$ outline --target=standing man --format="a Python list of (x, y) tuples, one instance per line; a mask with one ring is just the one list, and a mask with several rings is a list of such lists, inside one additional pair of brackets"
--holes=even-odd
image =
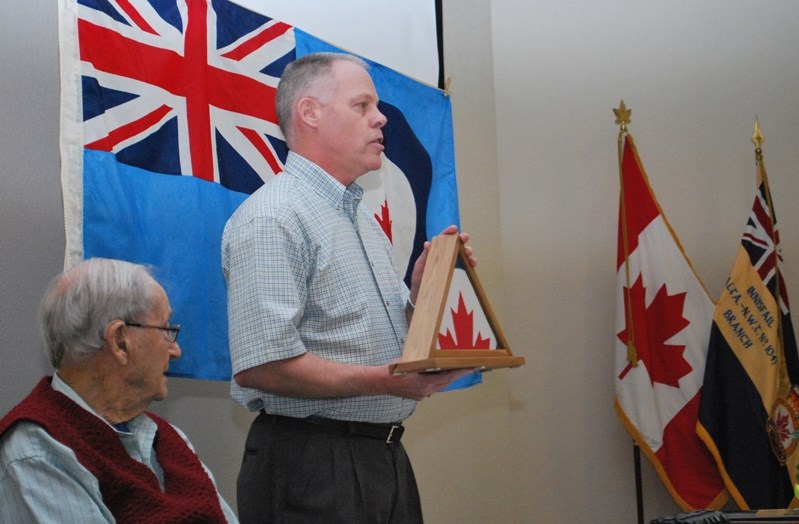
[(170, 361), (182, 355), (176, 340), (180, 327), (169, 323), (172, 312), (166, 293), (143, 266), (115, 260), (88, 259), (55, 277), (41, 302), (40, 323), (48, 356), (56, 371), (52, 377), (44, 377), (28, 396), (0, 420), (0, 522), (16, 523), (29, 522), (98, 523), (128, 522), (211, 523), (237, 522), (235, 514), (219, 494), (209, 472), (199, 460), (182, 432), (156, 415), (144, 412), (151, 403), (167, 397), (167, 380), (165, 376)]
[[(392, 376), (387, 364), (400, 359), (430, 244), (415, 263), (410, 290), (404, 285), (393, 262), (391, 246), (372, 214), (359, 204), (362, 192), (355, 179), (380, 167), (385, 116), (378, 110), (378, 97), (365, 63), (354, 56), (332, 53), (309, 54), (288, 65), (279, 83), (276, 101), (279, 123), (290, 150), (284, 171), (248, 198), (226, 224), (222, 244), (223, 269), (228, 287), (229, 335), (233, 373), (232, 396), (239, 402), (259, 414), (250, 428), (238, 481), (238, 509), (241, 522), (310, 523), (422, 523), (420, 501), (411, 465), (400, 440), (403, 420), (413, 413), (416, 403), (470, 371)], [(445, 233), (457, 233), (453, 225)]]

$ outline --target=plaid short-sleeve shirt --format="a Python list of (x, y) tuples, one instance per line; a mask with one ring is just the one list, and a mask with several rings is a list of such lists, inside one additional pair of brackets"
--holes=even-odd
[[(409, 293), (395, 266), (390, 243), (377, 222), (365, 206), (359, 206), (362, 190), (356, 183), (345, 187), (313, 163), (294, 153), (289, 153), (284, 172), (271, 180), (247, 199), (226, 224), (222, 242), (222, 263), (228, 289), (229, 340), (233, 374), (265, 363), (299, 356), (307, 351), (330, 360), (371, 366), (382, 365), (400, 358), (407, 333), (405, 306)], [(415, 401), (391, 396), (374, 396), (314, 399), (290, 398), (239, 386), (233, 380), (231, 388), (233, 397), (252, 411), (263, 409), (268, 413), (298, 417), (317, 415), (336, 419), (373, 422), (404, 421), (415, 409)]]

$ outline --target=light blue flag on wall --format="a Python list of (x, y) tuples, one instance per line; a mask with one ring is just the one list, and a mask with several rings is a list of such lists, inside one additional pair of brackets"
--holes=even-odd
[[(275, 119), (274, 96), (279, 78), (288, 61), (318, 50), (339, 50), (294, 27), (224, 0), (197, 1), (115, 2), (104, 0), (59, 0), (62, 83), (61, 147), (66, 236), (66, 266), (89, 257), (117, 258), (150, 265), (170, 297), (174, 322), (181, 324), (182, 357), (170, 365), (170, 375), (228, 381), (231, 372), (227, 338), (226, 292), (221, 269), (220, 241), (225, 221), (245, 198), (281, 170), (288, 151)], [(384, 130), (386, 150), (382, 169), (359, 178), (365, 190), (365, 201), (394, 245), (398, 266), (408, 274), (426, 239), (459, 220), (450, 101), (442, 92), (373, 62), (371, 71), (388, 123)], [(459, 385), (479, 382), (478, 374)]]

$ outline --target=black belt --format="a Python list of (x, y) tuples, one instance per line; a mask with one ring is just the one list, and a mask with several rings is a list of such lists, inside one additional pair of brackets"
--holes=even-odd
[(318, 426), (334, 430), (344, 435), (348, 435), (382, 440), (387, 444), (391, 444), (399, 442), (404, 432), (404, 428), (401, 423), (371, 423), (331, 419), (318, 416), (311, 416), (304, 418), (298, 418), (276, 415), (272, 415), (266, 414), (262, 409), (262, 414), (266, 415), (270, 419), (283, 421), (295, 425), (300, 424)]

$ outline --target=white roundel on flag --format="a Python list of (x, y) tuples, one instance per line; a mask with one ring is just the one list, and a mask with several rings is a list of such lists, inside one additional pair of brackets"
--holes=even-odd
[(416, 227), (416, 207), (412, 190), (408, 179), (398, 166), (383, 153), (381, 169), (372, 171), (358, 178), (357, 182), (364, 190), (362, 202), (370, 209), (392, 243), (395, 260), (400, 276), (405, 275), (410, 261)]

